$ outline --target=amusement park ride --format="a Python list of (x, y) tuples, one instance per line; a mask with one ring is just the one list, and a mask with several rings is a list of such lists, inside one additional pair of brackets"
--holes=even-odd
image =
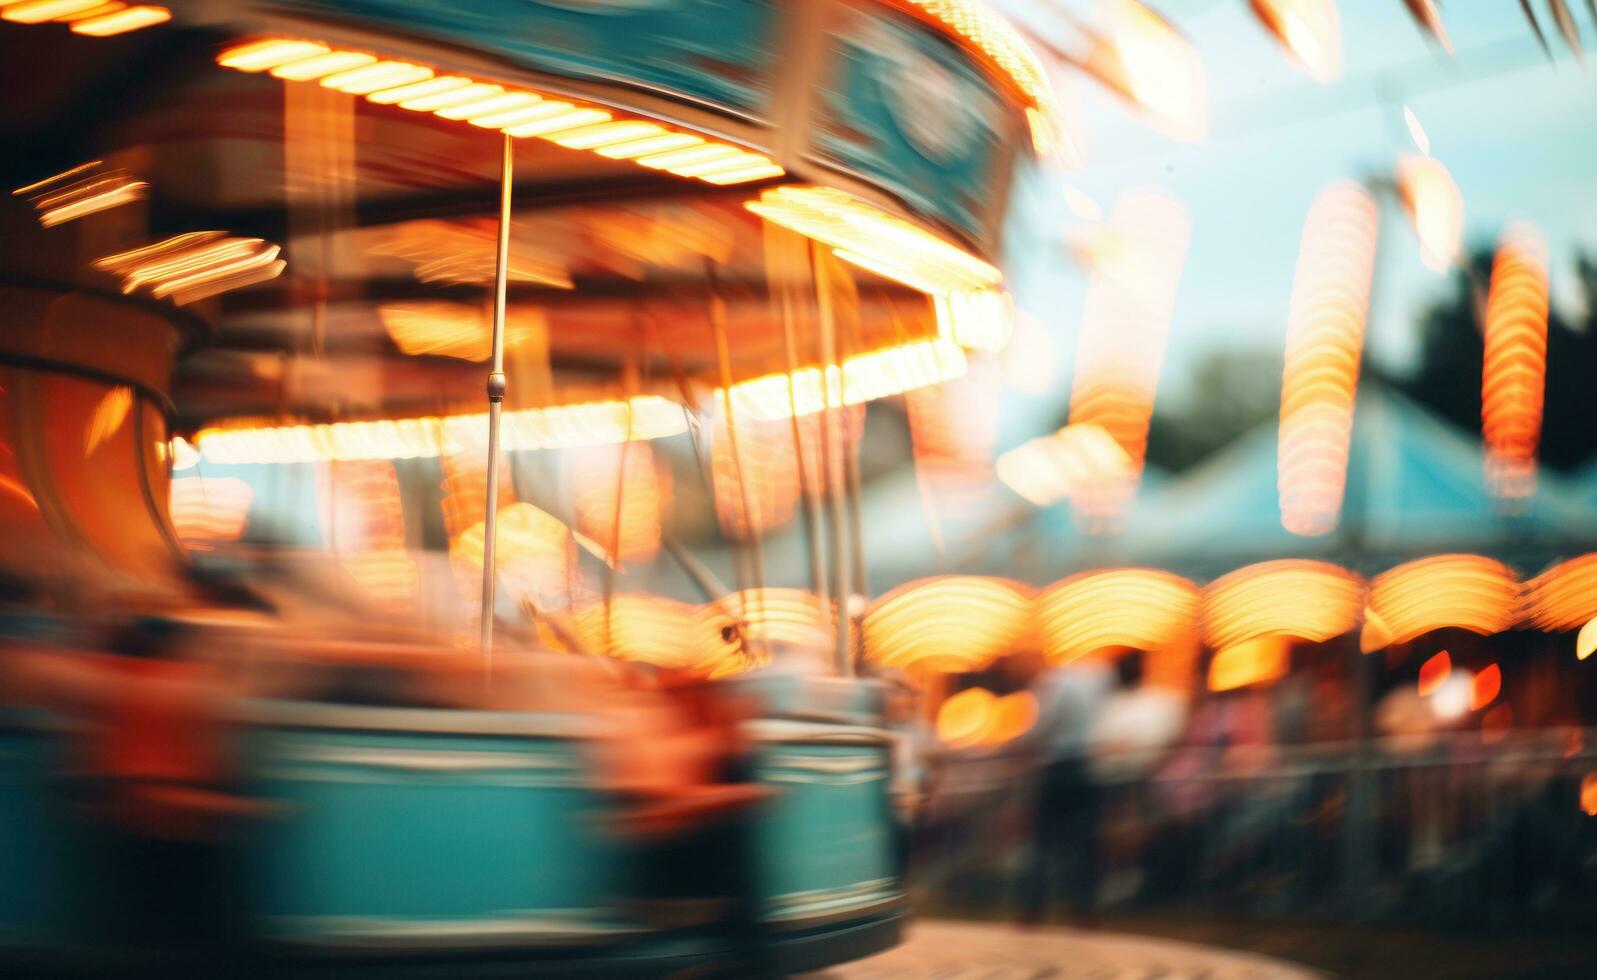
[[(0, 108), (6, 148), (1, 350), (0, 569), (65, 607), (114, 594), (218, 608), (194, 598), (190, 556), (168, 515), (175, 466), (321, 464), (339, 468), (438, 457), (454, 485), (451, 550), (482, 578), (459, 621), (490, 692), (469, 710), (257, 699), (242, 707), (252, 788), (296, 817), (259, 823), (247, 846), (251, 929), (288, 963), (688, 964), (716, 943), (713, 917), (668, 925), (632, 910), (620, 854), (582, 818), (601, 804), (585, 759), (582, 718), (563, 709), (500, 711), (491, 689), (528, 634), (494, 636), (517, 608), (546, 642), (646, 660), (637, 647), (697, 643), (698, 633), (622, 628), (623, 597), (570, 601), (564, 628), (539, 589), (510, 588), (515, 535), (538, 533), (499, 466), (504, 451), (634, 446), (705, 427), (755, 426), (788, 428), (811, 513), (815, 621), (829, 637), (826, 676), (748, 677), (764, 716), (748, 723), (758, 780), (775, 788), (743, 853), (722, 856), (752, 866), (782, 969), (818, 968), (894, 944), (904, 919), (903, 877), (893, 842), (880, 688), (855, 674), (848, 507), (850, 407), (960, 375), (968, 352), (1002, 344), (1009, 324), (996, 250), (1010, 181), (1057, 138), (1046, 74), (1004, 20), (966, 0), (290, 0), (148, 6), (68, 0), (0, 0), (0, 58), (14, 96)], [(0, 814), (0, 943), (31, 952), (82, 945), (67, 910), (86, 873), (34, 806), (49, 730), (20, 720), (5, 727)], [(731, 676), (764, 659), (776, 630), (734, 605), (710, 651), (678, 649), (674, 666)], [(274, 633), (242, 615), (214, 634), (271, 659)], [(612, 561), (623, 552), (619, 486), (608, 540), (581, 544)], [(749, 488), (737, 485), (728, 511), (752, 521)], [(413, 594), (417, 573), (398, 557), (391, 573)], [(301, 655), (338, 658), (300, 639)]]

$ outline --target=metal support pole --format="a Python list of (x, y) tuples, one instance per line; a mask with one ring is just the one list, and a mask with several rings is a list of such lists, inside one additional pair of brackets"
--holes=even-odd
[(495, 557), (497, 503), (499, 476), (499, 442), (502, 405), (507, 387), (503, 361), (503, 348), (513, 172), (513, 138), (506, 135), (503, 141), (500, 205), (492, 325), (492, 364), (487, 383), (489, 429), (488, 433), (480, 638), (486, 676), (491, 670), (494, 620), (496, 564)]
[[(843, 414), (843, 380), (829, 276), (824, 265), (826, 258), (819, 244), (812, 242), (811, 251), (818, 308), (818, 323), (821, 349), (823, 405), (821, 445), (829, 526), (835, 609), (835, 657), (840, 676), (852, 677), (854, 670), (849, 603), (852, 590), (850, 572), (849, 531), (845, 509), (845, 477), (842, 455), (846, 453)], [(833, 376), (837, 379), (835, 398), (830, 380)]]

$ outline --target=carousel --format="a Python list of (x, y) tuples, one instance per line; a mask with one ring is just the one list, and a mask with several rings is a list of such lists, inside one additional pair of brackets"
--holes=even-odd
[[(430, 2), (301, 0), (161, 6), (33, 0), (0, 4), (0, 59), (27, 87), (7, 103), (0, 357), (0, 567), (37, 609), (32, 635), (110, 604), (160, 608), (205, 639), (209, 655), (249, 679), (232, 711), (246, 735), (245, 781), (269, 813), (246, 832), (245, 902), (251, 937), (283, 964), (655, 970), (714, 954), (717, 918), (675, 895), (631, 895), (625, 857), (589, 817), (602, 808), (583, 710), (560, 688), (573, 659), (629, 661), (746, 689), (758, 708), (739, 727), (768, 798), (729, 861), (748, 868), (782, 970), (819, 968), (895, 944), (904, 916), (903, 870), (894, 838), (882, 685), (861, 675), (866, 586), (858, 553), (857, 446), (865, 403), (961, 376), (971, 353), (1003, 345), (1011, 325), (997, 242), (1011, 180), (1058, 147), (1047, 76), (1012, 27), (977, 4), (930, 2)], [(57, 727), (47, 715), (10, 713), (4, 726), (0, 941), (20, 955), (93, 946), (74, 909), (93, 877), (63, 828), (44, 817)], [(807, 589), (765, 580), (761, 533), (800, 520), (810, 543)], [(732, 543), (735, 581), (696, 558), (692, 534)], [(429, 683), (466, 676), (447, 697)]]

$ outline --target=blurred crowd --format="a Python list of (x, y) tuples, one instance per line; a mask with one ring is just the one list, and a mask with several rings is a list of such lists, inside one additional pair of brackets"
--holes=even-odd
[[(1396, 666), (1330, 645), (1305, 658), (1284, 678), (1227, 690), (1180, 690), (1144, 679), (1143, 653), (1084, 658), (1061, 667), (1006, 666), (965, 681), (1028, 692), (1036, 701), (1036, 722), (1024, 736), (999, 743), (949, 744), (946, 732), (927, 770), (912, 874), (931, 906), (967, 910), (1004, 908), (1022, 921), (1091, 921), (1113, 911), (1177, 909), (1214, 914), (1216, 901), (1238, 914), (1349, 914), (1358, 919), (1469, 922), (1531, 916), (1546, 921), (1583, 914), (1597, 879), (1597, 765), (1578, 684), (1560, 684), (1533, 662), (1512, 665), (1517, 695), (1491, 710), (1471, 702), (1467, 670), (1462, 698), (1445, 683), (1428, 690), (1397, 657)], [(1522, 721), (1507, 728), (1506, 710)]]

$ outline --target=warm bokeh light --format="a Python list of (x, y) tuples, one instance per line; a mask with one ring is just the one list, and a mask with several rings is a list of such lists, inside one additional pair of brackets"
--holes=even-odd
[(1580, 786), (1579, 795), (1579, 804), (1582, 812), (1589, 816), (1597, 816), (1597, 772), (1591, 772), (1583, 776)]
[(1351, 572), (1329, 563), (1288, 558), (1244, 567), (1210, 583), (1204, 590), (1201, 617), (1204, 642), (1217, 649), (1236, 647), (1264, 634), (1321, 642), (1352, 631), (1358, 624), (1365, 597), (1364, 583)]
[(1486, 470), (1490, 486), (1496, 494), (1509, 498), (1527, 497), (1535, 491), (1537, 449), (1541, 434), (1547, 357), (1548, 297), (1547, 245), (1540, 232), (1529, 223), (1515, 222), (1503, 232), (1493, 264), (1485, 312), (1482, 387), (1482, 432), (1486, 447)]
[[(792, 420), (770, 420), (736, 414), (730, 427), (724, 410), (716, 411), (711, 428), (711, 478), (717, 518), (724, 534), (738, 541), (782, 527), (794, 517), (804, 480), (813, 491), (824, 484), (822, 441), (825, 416), (820, 413), (798, 416), (798, 439), (802, 448), (795, 446)], [(856, 454), (863, 430), (866, 407), (858, 404), (840, 412), (842, 453)], [(731, 430), (737, 433), (734, 447)], [(802, 482), (799, 467), (804, 467)]]
[(1136, 474), (1131, 457), (1109, 433), (1098, 424), (1080, 423), (1066, 426), (1052, 435), (1033, 439), (1001, 455), (995, 463), (995, 472), (1000, 481), (1021, 497), (1039, 507), (1048, 506), (1073, 495), (1085, 497), (1108, 488), (1117, 490), (1133, 483)]
[(169, 513), (179, 539), (190, 545), (205, 545), (215, 542), (238, 540), (247, 525), (253, 492), (249, 484), (239, 478), (195, 476), (172, 480)]
[(1290, 670), (1291, 648), (1289, 638), (1267, 634), (1236, 643), (1218, 650), (1211, 661), (1207, 681), (1208, 690), (1217, 693), (1270, 683), (1284, 677)]
[(1311, 207), (1301, 239), (1288, 315), (1278, 440), (1278, 486), (1283, 527), (1294, 533), (1308, 536), (1326, 534), (1336, 527), (1342, 505), (1379, 223), (1377, 207), (1367, 191), (1352, 182), (1339, 182), (1319, 191)]
[(1577, 635), (1576, 644), (1577, 659), (1584, 660), (1591, 656), (1592, 652), (1597, 651), (1597, 617), (1595, 617), (1583, 626)]
[[(338, 460), (421, 458), (440, 456), (486, 439), (487, 413), (465, 415), (376, 420), (322, 424), (263, 426), (234, 423), (200, 430), (194, 440), (208, 461), (230, 464), (312, 462)], [(685, 432), (687, 423), (681, 407), (659, 396), (639, 396), (628, 401), (608, 400), (503, 412), (501, 443), (506, 450), (565, 448), (661, 438)]]
[(1108, 0), (1108, 52), (1089, 61), (1110, 84), (1146, 112), (1155, 127), (1174, 139), (1191, 142), (1200, 140), (1208, 133), (1209, 111), (1205, 71), (1195, 48), (1164, 18), (1137, 0)]
[(1502, 684), (1502, 674), (1498, 664), (1492, 663), (1475, 674), (1471, 682), (1470, 703), (1470, 710), (1478, 711), (1491, 704), (1500, 695)]
[(1033, 604), (1039, 650), (1053, 662), (1063, 663), (1100, 650), (1123, 647), (1154, 651), (1171, 643), (1194, 630), (1200, 594), (1194, 583), (1170, 573), (1151, 569), (1128, 568), (1082, 573), (1043, 589)]
[(1029, 691), (1018, 691), (998, 698), (993, 705), (992, 721), (984, 735), (984, 743), (996, 746), (1011, 742), (1029, 732), (1037, 720), (1038, 706), (1036, 699)]
[(1451, 657), (1445, 649), (1430, 657), (1421, 664), (1418, 675), (1417, 692), (1422, 697), (1434, 694), (1448, 678), (1452, 671)]
[[(1469, 711), (1474, 689), (1474, 679), (1467, 669), (1452, 667), (1428, 688), (1425, 668), (1438, 658), (1434, 658), (1422, 666), (1420, 678), (1420, 695), (1428, 698), (1432, 714), (1444, 722), (1455, 722), (1463, 718)], [(1448, 656), (1445, 651), (1438, 656), (1444, 659)]]
[(644, 563), (653, 559), (661, 547), (662, 516), (669, 507), (672, 486), (669, 470), (657, 464), (650, 443), (632, 442), (609, 446), (573, 449), (569, 469), (577, 529), (623, 563)]
[[(440, 506), (446, 535), (452, 542), (470, 527), (484, 522), (487, 506), (487, 476), (488, 460), (485, 444), (475, 444), (441, 456)], [(514, 483), (507, 455), (502, 450), (499, 454), (499, 477), (496, 489), (496, 512), (515, 502)]]
[(718, 650), (728, 641), (722, 630), (729, 626), (737, 630), (746, 644), (756, 650), (776, 643), (815, 652), (818, 663), (825, 663), (832, 653), (830, 603), (824, 603), (811, 591), (793, 588), (763, 588), (735, 592), (706, 604), (701, 612), (701, 646), (707, 650)]
[(1070, 425), (1099, 425), (1129, 456), (1131, 478), (1081, 482), (1070, 490), (1072, 501), (1091, 524), (1110, 522), (1124, 512), (1144, 463), (1148, 430), (1168, 333), (1190, 236), (1190, 220), (1185, 206), (1161, 189), (1145, 188), (1127, 192), (1117, 202), (1108, 223), (1097, 231), (1089, 255), (1091, 270), (1079, 334), (1069, 419)]
[(1419, 241), (1421, 261), (1430, 269), (1441, 274), (1451, 268), (1459, 252), (1462, 236), (1464, 204), (1460, 190), (1446, 167), (1433, 157), (1402, 153), (1397, 162), (1397, 187)]
[[(461, 75), (436, 75), (432, 69), (400, 62), (376, 61), (376, 55), (297, 40), (272, 38), (230, 47), (218, 56), (217, 64), (244, 72), (270, 72), (292, 82), (316, 81), (329, 88), (363, 96), (369, 101), (500, 131), (517, 138), (541, 138), (571, 149), (590, 152), (714, 184), (734, 184), (783, 176), (784, 170), (765, 155), (701, 135), (671, 131), (653, 122), (614, 119), (612, 111), (523, 90), (510, 90)], [(660, 136), (675, 138), (664, 150)]]
[(415, 564), (407, 552), (407, 541), (399, 477), (392, 463), (387, 461), (352, 461), (326, 464), (321, 470), (318, 488), (327, 547), (336, 554), (342, 568), (369, 599), (397, 612), (407, 612), (413, 607), (418, 576)]
[(734, 638), (707, 650), (700, 643), (700, 612), (694, 606), (655, 596), (638, 594), (618, 594), (608, 603), (595, 599), (580, 607), (576, 615), (577, 633), (588, 652), (661, 667), (714, 673), (730, 658), (741, 658), (740, 647)]
[(1030, 692), (1022, 691), (999, 697), (985, 688), (972, 687), (952, 695), (939, 706), (935, 725), (938, 739), (949, 748), (997, 747), (1026, 735), (1036, 721), (1039, 706)]
[[(499, 580), (514, 598), (532, 597), (545, 606), (553, 602), (564, 603), (570, 591), (577, 557), (576, 546), (568, 527), (555, 517), (530, 504), (515, 502), (501, 507), (496, 516), (495, 566)], [(485, 535), (480, 509), (477, 521), (453, 538), (450, 551), (464, 595), (474, 601), (482, 579), (483, 548)], [(468, 602), (467, 607), (475, 614), (475, 608)]]
[(936, 731), (940, 741), (952, 747), (958, 747), (979, 744), (993, 724), (997, 699), (988, 689), (975, 687), (958, 692), (946, 699), (939, 707), (936, 720)]
[(1317, 81), (1327, 84), (1341, 75), (1341, 39), (1339, 18), (1335, 0), (1251, 0), (1252, 7), (1263, 22), (1285, 47), (1292, 60)]
[(1370, 584), (1369, 606), (1387, 626), (1392, 643), (1404, 643), (1437, 629), (1455, 627), (1486, 635), (1506, 631), (1516, 623), (1520, 588), (1513, 570), (1502, 563), (1482, 556), (1453, 554), (1435, 556), (1406, 563), (1375, 577)]
[(276, 278), (286, 268), (286, 262), (279, 258), (280, 247), (257, 238), (234, 238), (220, 231), (205, 231), (178, 235), (150, 245), (110, 255), (95, 261), (94, 267), (123, 278), (122, 292), (128, 294), (145, 287), (157, 299), (170, 297), (176, 304), (183, 305), (224, 292)]
[(911, 665), (944, 670), (973, 670), (1015, 649), (1031, 636), (1030, 595), (1022, 584), (1000, 579), (965, 576), (942, 576), (910, 582), (878, 598), (864, 617), (863, 630), (866, 656), (885, 666), (905, 667)]

